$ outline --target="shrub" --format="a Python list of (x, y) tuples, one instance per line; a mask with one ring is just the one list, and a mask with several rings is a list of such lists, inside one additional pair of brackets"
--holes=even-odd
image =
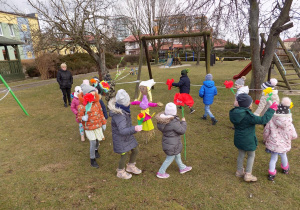
[(38, 70), (35, 65), (30, 65), (32, 66), (27, 66), (26, 69), (26, 73), (27, 73), (29, 77), (39, 77), (40, 76), (40, 72)]
[(57, 68), (58, 68), (57, 66), (59, 62), (59, 59), (57, 54), (55, 53), (46, 53), (41, 55), (36, 58), (36, 64), (37, 68), (40, 73), (41, 77), (43, 80), (51, 78), (56, 76)]

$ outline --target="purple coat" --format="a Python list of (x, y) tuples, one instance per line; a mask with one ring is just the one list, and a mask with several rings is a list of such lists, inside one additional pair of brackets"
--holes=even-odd
[(79, 103), (79, 99), (78, 98), (74, 96), (74, 97), (71, 104), (71, 109), (74, 114), (75, 114), (76, 118), (76, 122), (79, 123), (80, 123), (77, 118), (78, 110)]

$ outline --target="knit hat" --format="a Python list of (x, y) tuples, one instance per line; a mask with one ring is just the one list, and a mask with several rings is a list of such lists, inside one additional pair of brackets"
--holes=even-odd
[(90, 85), (89, 80), (85, 79), (86, 80), (83, 80), (82, 84), (89, 85)]
[(181, 71), (181, 75), (187, 75), (188, 71), (189, 70), (185, 69)]
[(273, 78), (271, 79), (269, 79), (271, 80), (263, 83), (262, 82), (261, 88), (264, 89), (268, 88), (269, 87), (274, 88), (277, 84), (278, 83), (277, 79)]
[(99, 78), (98, 77), (94, 77), (92, 78), (99, 82)]
[(74, 96), (78, 98), (78, 95), (81, 91), (82, 93), (82, 90), (80, 86), (76, 86), (75, 89)]
[(235, 83), (235, 84), (240, 86), (244, 86), (246, 78), (247, 77), (243, 76), (242, 77), (236, 80)]
[(291, 100), (291, 99), (287, 97), (284, 97), (284, 99), (283, 97), (280, 105), (278, 105), (278, 108), (276, 112), (278, 114), (288, 114), (290, 113), (289, 108), (290, 110)]
[(81, 87), (83, 94), (84, 95), (93, 91), (95, 91), (95, 88), (89, 85), (83, 84), (79, 87)]
[(175, 116), (177, 113), (177, 108), (175, 104), (171, 102), (167, 104), (166, 103), (165, 110), (165, 115), (170, 115)]
[(213, 78), (212, 74), (207, 74), (205, 77), (206, 82), (207, 81), (211, 81)]
[(118, 91), (116, 95), (116, 103), (118, 103), (120, 105), (126, 106), (130, 105), (130, 97), (127, 92), (123, 89), (122, 89), (118, 90)]
[(251, 104), (253, 100), (252, 100), (251, 96), (247, 95), (249, 94), (241, 93), (243, 94), (239, 94), (236, 99), (237, 99), (239, 106), (242, 107), (248, 108)]

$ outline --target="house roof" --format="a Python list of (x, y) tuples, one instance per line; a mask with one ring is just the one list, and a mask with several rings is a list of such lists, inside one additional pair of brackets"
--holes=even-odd
[[(139, 37), (134, 35), (129, 35), (128, 37), (123, 40), (123, 42), (137, 42), (139, 39)], [(141, 38), (143, 36), (149, 36), (149, 34), (141, 34)]]
[(296, 42), (298, 40), (296, 39), (298, 38), (295, 37), (291, 38), (283, 40), (283, 42)]
[(11, 39), (1, 36), (0, 37), (0, 45), (4, 46), (7, 45), (5, 46), (10, 45), (21, 45), (25, 43), (22, 42), (17, 40)]

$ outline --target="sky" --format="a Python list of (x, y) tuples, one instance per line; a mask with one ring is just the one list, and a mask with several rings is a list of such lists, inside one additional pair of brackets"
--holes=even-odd
[[(27, 1), (28, 0), (9, 0), (8, 4), (9, 3), (11, 5), (15, 5), (22, 13), (26, 13), (27, 14), (36, 12), (34, 8), (31, 7)], [(280, 35), (283, 40), (289, 38), (294, 37), (300, 30), (300, 20), (296, 21), (293, 21), (294, 25), (294, 27), (285, 32), (281, 33), (281, 35)], [(230, 39), (228, 40), (235, 42), (236, 42), (237, 38), (235, 34), (225, 33), (224, 32), (223, 37), (217, 37), (226, 40)], [(270, 0), (265, 0), (263, 4), (263, 9), (266, 10), (271, 9), (272, 3), (274, 1)], [(244, 43), (247, 45), (249, 45), (249, 38), (248, 33), (246, 39)], [(294, 3), (292, 4), (299, 4), (300, 0), (294, 0)], [(8, 0), (3, 0), (6, 1)]]

